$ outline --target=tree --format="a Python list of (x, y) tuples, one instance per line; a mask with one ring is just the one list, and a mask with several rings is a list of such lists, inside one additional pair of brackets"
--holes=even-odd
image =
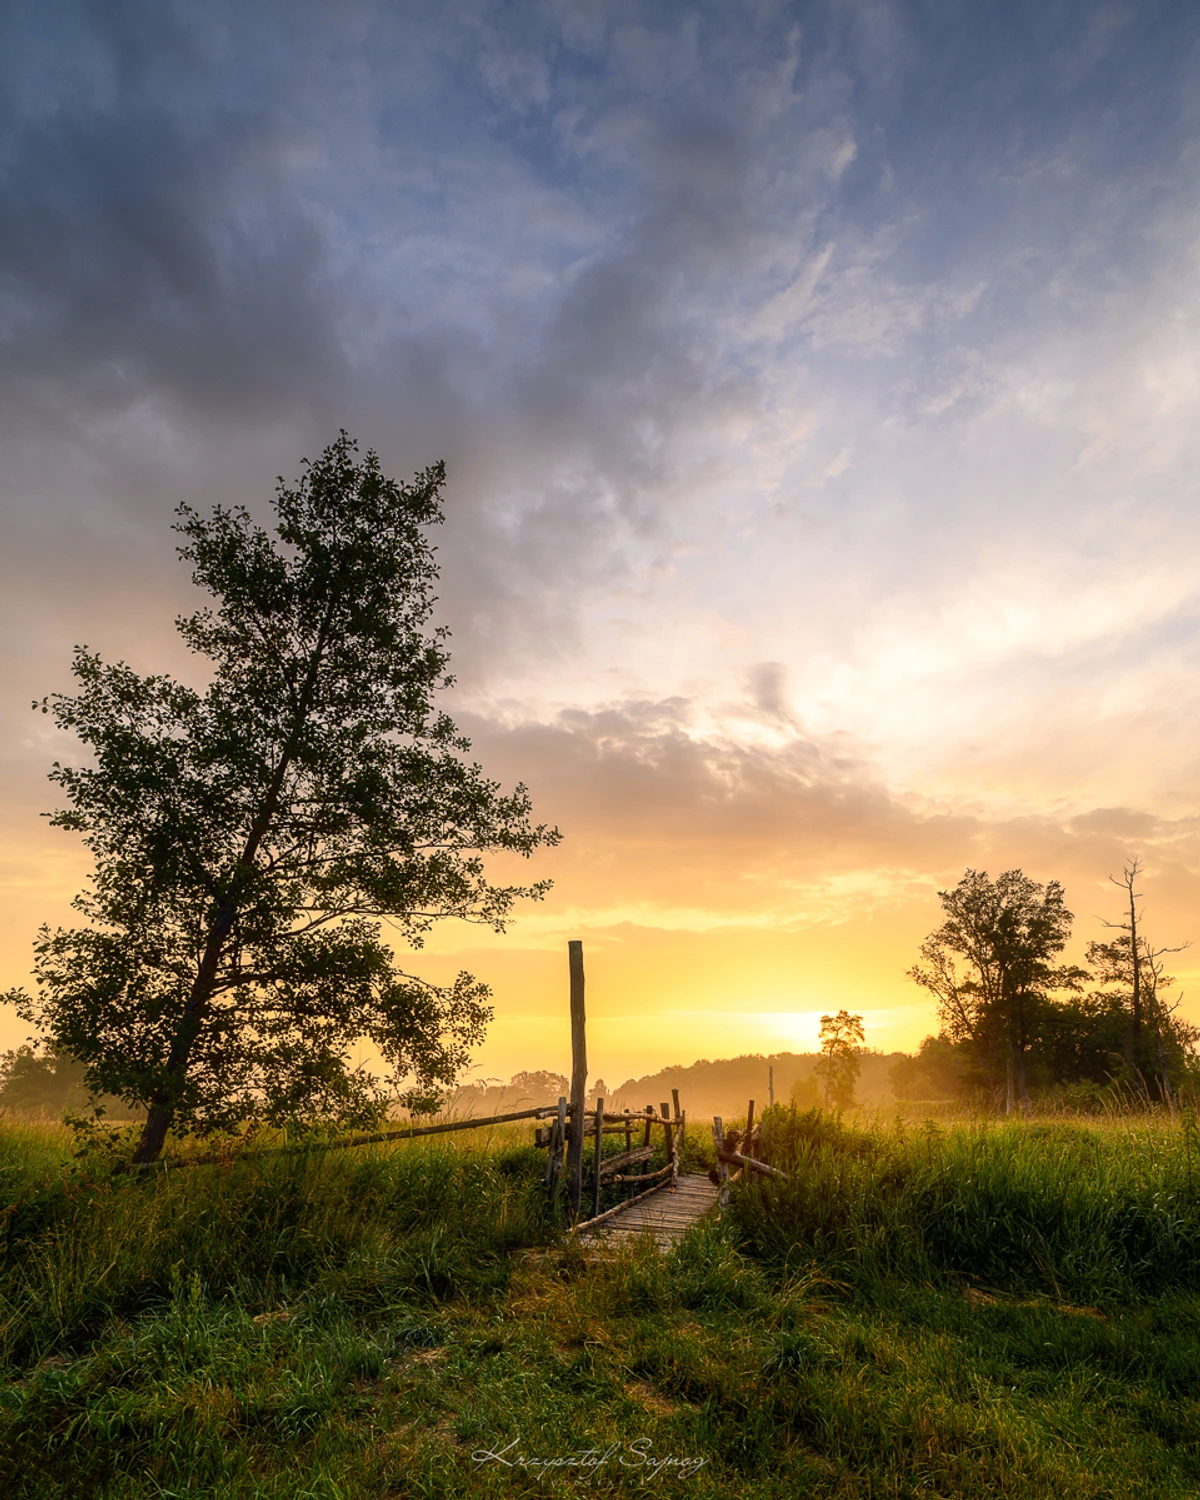
[(1051, 1081), (1058, 1085), (1092, 1084), (1099, 1088), (1109, 1085), (1121, 1071), (1127, 1033), (1127, 1013), (1120, 997), (1097, 990), (1083, 994), (1071, 994), (1055, 1006), (1043, 1025), (1039, 1050)]
[(823, 1087), (825, 1107), (849, 1108), (853, 1106), (856, 1086), (861, 1064), (859, 1053), (865, 1035), (862, 1017), (841, 1010), (835, 1015), (823, 1015), (820, 1024), (820, 1056), (816, 1065), (817, 1076)]
[(916, 1056), (902, 1055), (893, 1062), (888, 1073), (889, 1082), (896, 1099), (905, 1101), (946, 1099), (955, 1096), (965, 1086), (965, 1060), (960, 1050), (946, 1035), (924, 1037)]
[[(179, 510), (180, 554), (217, 604), (175, 622), (187, 646), (208, 664), (203, 690), (75, 651), (76, 692), (35, 703), (89, 747), (93, 765), (52, 768), (68, 804), (52, 816), (53, 825), (81, 833), (94, 858), (94, 875), (74, 904), (87, 925), (41, 933), (36, 948), (37, 998), (16, 994), (19, 1011), (85, 1065), (89, 1086), (149, 1109), (134, 1161), (155, 1160), (170, 1128), (212, 1131), (258, 1116), (273, 1121), (330, 1116), (356, 1122), (377, 1119), (406, 1078), (415, 1081), (402, 1099), (417, 1106), (459, 1071), (490, 1016), (487, 987), (464, 972), (447, 987), (404, 973), (382, 936), (384, 920), (414, 949), (438, 919), (454, 917), (502, 931), (517, 898), (543, 896), (549, 882), (522, 887), (490, 884), (481, 856), (492, 850), (525, 856), (558, 840), (558, 830), (532, 825), (526, 788), (506, 795), (464, 756), (471, 747), (433, 697), (450, 683), (445, 628), (428, 631), (437, 568), (426, 530), (441, 521), (442, 465), (397, 484), (343, 432), (291, 487), (278, 481), (274, 538), (243, 509)], [(356, 1038), (372, 1043), (390, 1071), (382, 1079), (348, 1061)]]
[(789, 1092), (789, 1103), (798, 1113), (821, 1108), (824, 1096), (815, 1071), (797, 1077), (793, 1080)]
[(564, 1075), (549, 1070), (522, 1071), (512, 1077), (508, 1092), (518, 1098), (531, 1104), (555, 1103), (560, 1096), (565, 1096), (570, 1088)]
[(1123, 1056), (1127, 1072), (1142, 1095), (1149, 1097), (1148, 1079), (1157, 1076), (1159, 1090), (1167, 1104), (1173, 1104), (1172, 1072), (1183, 1071), (1194, 1048), (1194, 1029), (1171, 1014), (1179, 1003), (1167, 1006), (1163, 993), (1176, 981), (1164, 972), (1164, 956), (1184, 951), (1189, 944), (1154, 949), (1140, 929), (1139, 893), (1134, 889), (1143, 867), (1137, 855), (1124, 866), (1120, 881), (1110, 875), (1110, 881), (1125, 891), (1128, 904), (1128, 920), (1116, 923), (1104, 922), (1105, 927), (1117, 930), (1123, 935), (1106, 943), (1089, 942), (1086, 959), (1103, 989), (1095, 993), (1096, 1002), (1119, 1003), (1127, 1022)]
[[(953, 1041), (970, 1044), (981, 1069), (991, 1072), (998, 1057), (1004, 1060), (1007, 1110), (1013, 1109), (1014, 1088), (1025, 1108), (1029, 1102), (1026, 1056), (1045, 1021), (1054, 991), (1077, 989), (1085, 974), (1075, 966), (1055, 966), (1050, 961), (1065, 946), (1073, 919), (1064, 902), (1061, 884), (1054, 880), (1043, 886), (1017, 870), (1006, 871), (992, 881), (986, 873), (968, 869), (954, 890), (938, 892), (947, 919), (921, 946), (922, 963), (910, 970), (910, 977), (935, 995), (944, 1032)], [(958, 972), (957, 960), (965, 962), (965, 973)]]

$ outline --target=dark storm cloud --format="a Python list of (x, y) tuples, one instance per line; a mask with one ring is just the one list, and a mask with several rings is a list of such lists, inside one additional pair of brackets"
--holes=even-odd
[[(1014, 311), (1033, 284), (1058, 286), (1056, 307), (1079, 303), (1091, 283), (1064, 281), (1063, 246), (1111, 176), (1103, 224), (1127, 227), (1188, 131), (1185, 77), (1196, 29), (1163, 5), (1140, 8), (1136, 25), (1090, 7), (968, 7), (945, 21), (914, 5), (493, 5), (48, 3), (10, 6), (1, 24), (0, 415), (9, 546), (5, 631), (24, 642), (11, 723), (76, 638), (149, 660), (183, 594), (167, 528), (175, 501), (245, 500), (261, 511), (273, 481), (347, 425), (400, 475), (442, 456), (451, 474), (442, 589), (460, 676), (472, 688), (529, 657), (569, 660), (588, 628), (582, 606), (597, 594), (640, 585), (679, 539), (698, 497), (708, 496), (707, 528), (731, 513), (759, 426), (797, 427), (809, 406), (824, 420), (805, 455), (817, 526), (842, 535), (867, 597), (885, 581), (959, 567), (946, 536), (991, 530), (1021, 509), (1010, 496), (963, 500), (954, 450), (899, 449), (925, 402), (984, 404), (1005, 379), (959, 332), (997, 318), (1010, 345)], [(886, 487), (905, 486), (943, 529), (934, 548)], [(868, 483), (855, 504), (834, 486), (851, 461), (844, 448)], [(1154, 99), (1126, 144), (1119, 124), (1148, 91)], [(994, 273), (996, 247), (1019, 266), (1008, 281)]]
[[(762, 411), (762, 370), (736, 354), (736, 325), (756, 296), (781, 290), (830, 236), (839, 239), (830, 274), (894, 212), (886, 182), (909, 189), (906, 243), (890, 260), (905, 273), (886, 307), (877, 255), (821, 292), (808, 338), (895, 353), (930, 317), (927, 285), (970, 234), (989, 235), (996, 210), (960, 213), (963, 191), (1003, 196), (1004, 171), (1031, 158), (1016, 121), (1052, 156), (1076, 122), (1170, 63), (1153, 109), (1169, 117), (1185, 48), (1164, 49), (1164, 10), (1147, 7), (1136, 30), (1069, 8), (974, 7), (940, 30), (915, 6), (490, 6), (260, 4), (16, 6), (8, 15), (3, 181), (3, 389), (22, 487), (5, 498), (17, 512), (32, 504), (20, 451), (36, 448), (42, 490), (55, 491), (53, 443), (92, 466), (92, 504), (118, 490), (129, 513), (159, 523), (167, 490), (262, 493), (261, 481), (349, 425), (402, 471), (441, 455), (450, 460), (461, 520), (448, 535), (465, 571), (446, 595), (473, 647), (495, 653), (513, 629), (570, 631), (563, 579), (612, 581), (624, 527), (654, 534), (687, 499), (687, 451), (700, 433), (737, 427)], [(139, 476), (147, 428), (170, 452)]]
[(302, 398), (331, 394), (346, 377), (338, 327), (340, 307), (320, 216), (294, 194), (285, 159), (296, 142), (271, 100), (212, 98), (199, 111), (186, 98), (212, 62), (169, 7), (83, 7), (57, 39), (92, 81), (54, 99), (9, 109), (0, 242), (6, 306), (3, 376), (6, 399), (70, 403), (64, 418), (112, 415), (149, 396), (168, 402), (181, 425), (214, 414), (247, 426)]
[[(559, 56), (553, 16), (532, 39), (523, 72), (487, 6), (439, 25), (416, 9), (407, 33), (385, 7), (349, 7), (338, 27), (318, 7), (157, 7), (149, 26), (139, 6), (69, 6), (11, 16), (0, 255), (8, 510), (14, 532), (55, 533), (62, 563), (109, 509), (140, 534), (164, 525), (175, 498), (263, 499), (272, 477), (349, 425), (400, 471), (446, 456), (453, 485), (446, 598), (462, 642), (487, 657), (517, 630), (569, 632), (571, 589), (623, 566), (612, 545), (627, 524), (652, 531), (686, 435), (754, 402), (748, 380), (724, 367), (717, 340), (698, 316), (704, 278), (734, 275), (753, 225), (743, 153), (730, 127), (687, 101), (699, 82), (692, 59), (681, 62), (680, 101), (643, 99), (628, 128), (641, 159), (622, 165), (626, 185), (604, 190), (619, 228), (574, 206), (596, 192), (544, 158), (545, 122), (535, 142), (503, 138), (518, 108), (496, 119), (494, 103)], [(631, 28), (617, 13), (599, 31), (630, 64), (670, 52), (679, 17)], [(89, 603), (113, 616), (129, 588), (113, 555)], [(449, 112), (429, 83), (410, 101), (414, 50), (451, 91)], [(566, 12), (560, 26), (586, 61), (590, 22)], [(594, 137), (617, 108), (608, 100), (582, 112)], [(163, 552), (138, 537), (143, 557)]]
[[(183, 422), (215, 416), (240, 422), (263, 420), (301, 400), (329, 399), (346, 378), (345, 358), (337, 332), (338, 299), (320, 226), (282, 193), (276, 166), (280, 147), (266, 123), (245, 118), (219, 119), (197, 140), (159, 109), (147, 106), (112, 118), (59, 118), (25, 130), (18, 160), (7, 173), (0, 251), (10, 289), (3, 392), (10, 403), (17, 389), (62, 400), (69, 389), (73, 418), (117, 412), (150, 394), (170, 402)], [(242, 174), (253, 178), (253, 194), (241, 201), (230, 185)]]

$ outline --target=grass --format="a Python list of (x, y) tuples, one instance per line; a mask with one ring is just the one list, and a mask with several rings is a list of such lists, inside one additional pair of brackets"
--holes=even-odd
[(1182, 1129), (1151, 1121), (868, 1128), (777, 1110), (769, 1126), (790, 1182), (736, 1188), (727, 1220), (696, 1229), (667, 1257), (646, 1245), (587, 1259), (542, 1216), (538, 1179), (544, 1159), (518, 1125), (471, 1146), (441, 1136), (392, 1148), (273, 1157), (133, 1179), (69, 1157), (61, 1132), (4, 1126), (0, 1140), (0, 1492), (13, 1497), (321, 1497), (618, 1494), (771, 1497), (1193, 1497), (1200, 1492), (1200, 1158)]

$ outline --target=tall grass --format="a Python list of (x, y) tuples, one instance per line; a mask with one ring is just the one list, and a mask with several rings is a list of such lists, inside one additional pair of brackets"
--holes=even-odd
[[(557, 1238), (539, 1187), (545, 1160), (522, 1127), (349, 1151), (305, 1151), (135, 1177), (71, 1155), (54, 1131), (0, 1132), (0, 1492), (17, 1500), (335, 1500), (684, 1492), (693, 1500), (778, 1500), (797, 1495), (843, 1500), (1076, 1500), (1186, 1500), (1200, 1492), (1200, 1300), (1193, 1274), (1200, 1161), (1193, 1136), (1144, 1123), (872, 1128), (781, 1110), (768, 1117), (769, 1135), (792, 1180), (736, 1187), (727, 1219), (698, 1226), (665, 1257), (648, 1240), (596, 1258)], [(473, 1456), (509, 1445), (554, 1462), (583, 1451), (619, 1453), (603, 1470), (511, 1471)], [(647, 1451), (703, 1464), (685, 1477), (666, 1468), (656, 1479), (628, 1464)], [(694, 1129), (686, 1158), (698, 1167), (705, 1136)]]
[(1190, 1129), (1143, 1117), (1082, 1122), (977, 1122), (946, 1130), (931, 1121), (913, 1130), (900, 1123), (864, 1129), (819, 1114), (776, 1108), (767, 1119), (772, 1159), (787, 1170), (788, 1182), (750, 1182), (734, 1197), (733, 1216), (746, 1251), (778, 1266), (811, 1255), (827, 1272), (852, 1282), (936, 1279), (950, 1275), (997, 1289), (1047, 1294), (1069, 1301), (1106, 1301), (1200, 1285), (1200, 1156)]
[(180, 1279), (249, 1313), (271, 1312), (302, 1298), (378, 1313), (426, 1300), (482, 1291), (505, 1275), (508, 1249), (546, 1238), (538, 1176), (542, 1155), (524, 1144), (465, 1151), (442, 1138), (350, 1152), (304, 1151), (144, 1175), (122, 1173), (103, 1160), (54, 1160), (52, 1133), (36, 1132), (32, 1152), (23, 1134), (0, 1133), (0, 1167), (5, 1189), (0, 1211), (0, 1367), (19, 1368), (49, 1352), (81, 1351), (108, 1326), (177, 1301)]

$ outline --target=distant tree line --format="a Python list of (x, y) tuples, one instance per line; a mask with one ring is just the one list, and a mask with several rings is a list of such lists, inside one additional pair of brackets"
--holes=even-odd
[(25, 1043), (0, 1055), (0, 1108), (29, 1113), (60, 1117), (65, 1113), (77, 1115), (99, 1102), (107, 1113), (122, 1114), (126, 1111), (120, 1101), (106, 1095), (94, 1101), (86, 1082), (84, 1064), (51, 1045), (38, 1047)]
[(916, 1057), (899, 1059), (891, 1070), (892, 1087), (899, 1098), (943, 1097), (950, 1094), (992, 1097), (1008, 1111), (1031, 1104), (1031, 1094), (1054, 1090), (1080, 1100), (1113, 1086), (1143, 1100), (1172, 1102), (1181, 1084), (1200, 1080), (1197, 1052), (1200, 1030), (1180, 1017), (1165, 960), (1188, 945), (1155, 948), (1146, 935), (1136, 886), (1143, 867), (1135, 857), (1113, 882), (1124, 894), (1122, 920), (1103, 924), (1115, 936), (1087, 944), (1085, 967), (1058, 962), (1074, 921), (1057, 880), (1042, 885), (1015, 868), (994, 878), (969, 868), (953, 890), (939, 892), (945, 920), (924, 942), (910, 977), (931, 993), (937, 1003), (940, 1031), (924, 1040)]

